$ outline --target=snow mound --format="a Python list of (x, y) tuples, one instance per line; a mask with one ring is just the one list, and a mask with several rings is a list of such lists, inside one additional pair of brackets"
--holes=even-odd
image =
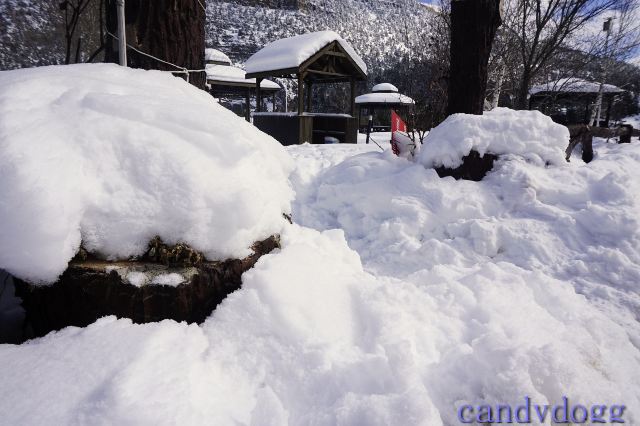
[(443, 166), (449, 168), (456, 168), (462, 164), (462, 158), (474, 150), (481, 155), (487, 153), (498, 154), (514, 154), (540, 164), (548, 163), (558, 165), (565, 163), (565, 151), (569, 143), (569, 133), (566, 127), (555, 123), (547, 116), (538, 111), (517, 111), (506, 108), (496, 108), (481, 115), (455, 114), (449, 117), (427, 135), (417, 160), (428, 168)]
[(640, 373), (638, 355), (621, 328), (592, 307), (567, 284), (506, 264), (483, 264), (452, 275), (425, 276), (417, 283), (365, 273), (358, 255), (348, 247), (340, 230), (320, 232), (293, 226), (283, 232), (282, 251), (264, 256), (243, 277), (243, 288), (229, 296), (202, 326), (167, 321), (139, 326), (113, 317), (103, 318), (85, 329), (69, 328), (22, 346), (0, 346), (0, 364), (6, 368), (2, 383), (6, 390), (0, 404), (6, 424), (146, 424), (285, 425), (457, 425), (457, 408), (464, 404), (520, 404), (526, 394), (539, 404), (555, 404), (568, 394), (573, 404), (626, 404), (625, 419), (633, 425), (640, 407), (638, 388)]
[(36, 282), (53, 282), (82, 244), (89, 250), (111, 258), (124, 258), (142, 253), (150, 239), (158, 234), (168, 245), (184, 241), (213, 260), (244, 257), (253, 243), (280, 231), (284, 223), (281, 213), (289, 211), (293, 193), (288, 182), (292, 164), (289, 156), (276, 141), (217, 104), (210, 95), (167, 73), (127, 69), (114, 65), (97, 64), (49, 67), (0, 72), (0, 267), (21, 278)]

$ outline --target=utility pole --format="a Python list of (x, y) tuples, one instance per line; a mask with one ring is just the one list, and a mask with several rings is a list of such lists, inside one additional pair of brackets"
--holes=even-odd
[(125, 9), (124, 0), (117, 0), (117, 9), (118, 31), (118, 37), (119, 61), (120, 65), (126, 67), (127, 65), (127, 48), (125, 26)]
[(600, 123), (602, 102), (605, 81), (607, 77), (610, 62), (608, 56), (608, 44), (612, 28), (612, 22), (613, 18), (609, 17), (603, 24), (603, 29), (606, 33), (604, 52), (605, 62), (603, 73), (596, 100), (594, 107), (592, 111), (590, 120), (589, 125), (593, 127), (595, 123), (598, 127)]

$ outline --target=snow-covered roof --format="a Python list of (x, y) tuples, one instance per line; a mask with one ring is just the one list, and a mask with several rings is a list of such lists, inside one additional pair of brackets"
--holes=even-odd
[(277, 40), (269, 44), (249, 58), (246, 63), (246, 69), (249, 74), (254, 73), (274, 71), (298, 67), (311, 57), (330, 43), (337, 41), (344, 50), (353, 60), (364, 74), (368, 73), (366, 65), (362, 59), (355, 51), (350, 44), (333, 31), (321, 31), (319, 32), (308, 33), (288, 38)]
[(224, 53), (219, 50), (211, 48), (207, 48), (205, 51), (205, 62), (210, 63), (226, 64), (229, 65), (232, 63), (229, 57)]
[[(256, 85), (256, 78), (248, 79), (245, 78), (245, 71), (237, 67), (221, 65), (212, 65), (208, 64), (205, 69), (207, 74), (207, 82), (219, 82), (243, 85)], [(276, 83), (270, 80), (265, 79), (261, 81), (261, 88), (269, 90), (279, 90), (280, 86)]]
[[(598, 93), (600, 85), (600, 82), (592, 82), (577, 78), (565, 78), (549, 82), (545, 84), (533, 86), (528, 93), (533, 94), (544, 92), (578, 93)], [(619, 93), (624, 92), (624, 90), (616, 86), (609, 84), (605, 84), (603, 87), (603, 93)]]
[(376, 93), (370, 93), (359, 96), (355, 99), (356, 104), (366, 104), (407, 105), (415, 103), (413, 99), (405, 95), (397, 93), (381, 92)]
[(376, 85), (372, 88), (372, 92), (398, 92), (398, 88), (392, 84), (388, 83), (381, 83)]

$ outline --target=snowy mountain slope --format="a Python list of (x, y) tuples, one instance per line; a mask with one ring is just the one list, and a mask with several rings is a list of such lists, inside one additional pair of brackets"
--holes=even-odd
[(428, 35), (429, 21), (433, 16), (433, 11), (420, 5), (414, 0), (399, 0), (395, 1), (377, 0), (312, 0), (301, 2), (297, 8), (289, 5), (279, 8), (256, 6), (249, 6), (247, 2), (228, 0), (208, 0), (207, 5), (207, 44), (225, 51), (235, 62), (243, 62), (251, 55), (268, 43), (274, 40), (313, 31), (326, 30), (334, 30), (353, 45), (354, 49), (363, 57), (368, 67), (375, 72), (379, 72), (392, 65), (401, 57), (409, 54), (418, 55), (423, 53), (412, 51), (415, 40)]

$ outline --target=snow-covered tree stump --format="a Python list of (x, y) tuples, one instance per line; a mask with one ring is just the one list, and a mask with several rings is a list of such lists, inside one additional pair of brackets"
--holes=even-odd
[(255, 265), (260, 257), (279, 247), (279, 237), (273, 236), (252, 246), (254, 253), (247, 258), (213, 262), (185, 245), (167, 246), (157, 239), (150, 243), (148, 252), (139, 259), (111, 262), (98, 259), (82, 250), (71, 262), (57, 282), (49, 286), (37, 286), (21, 280), (15, 279), (16, 294), (22, 298), (26, 314), (26, 323), (33, 330), (34, 338), (68, 326), (87, 326), (102, 316), (113, 315), (122, 318), (129, 318), (136, 323), (145, 323), (170, 319), (192, 323), (202, 323), (227, 295), (240, 288), (242, 274)]

